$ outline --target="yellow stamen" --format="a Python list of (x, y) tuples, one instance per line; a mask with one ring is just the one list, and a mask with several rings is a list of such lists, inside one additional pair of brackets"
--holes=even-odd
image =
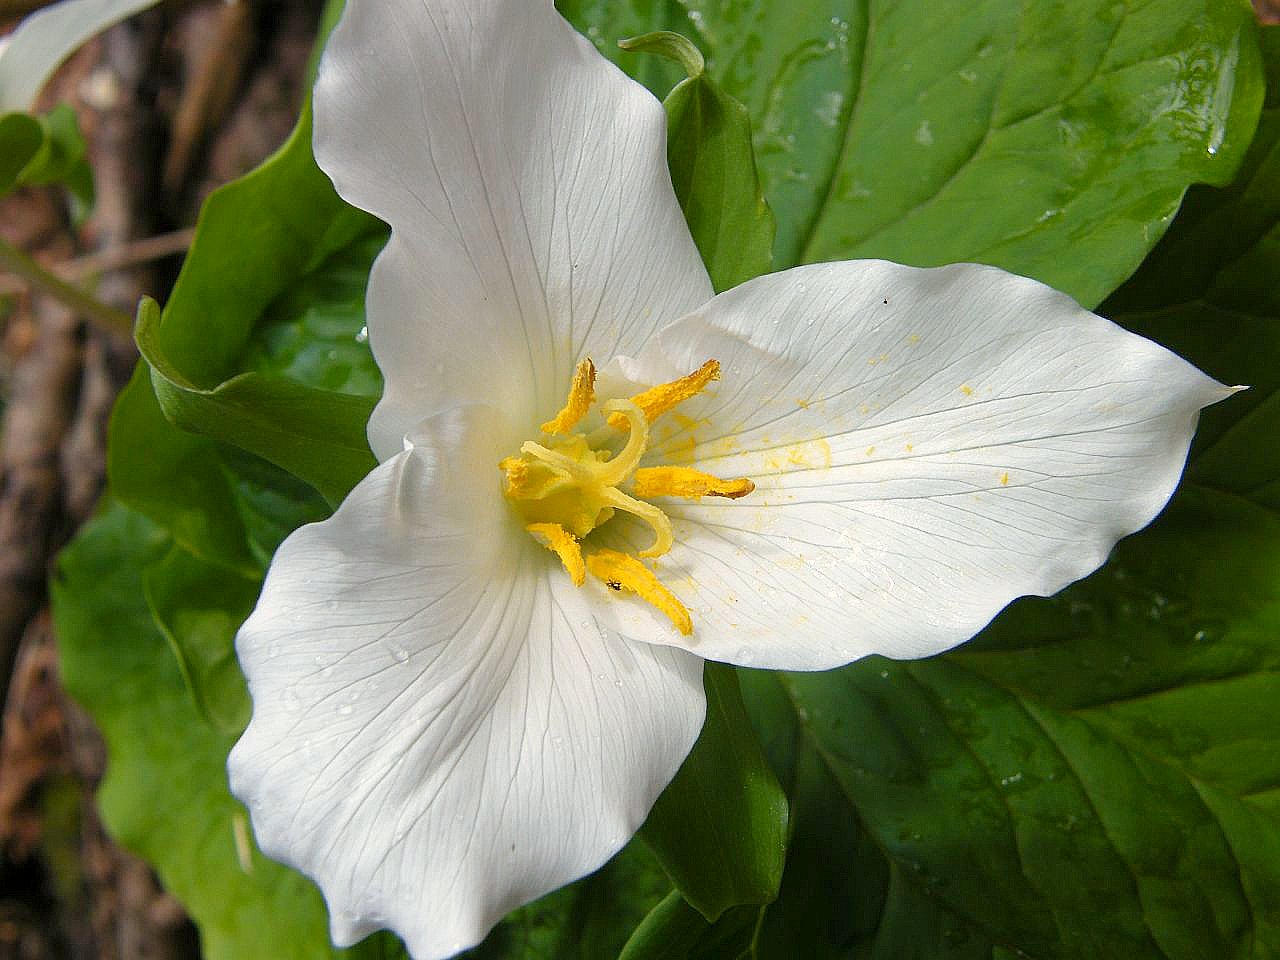
[[(666, 412), (702, 392), (709, 383), (720, 378), (720, 363), (716, 360), (708, 360), (698, 370), (674, 381), (655, 386), (631, 398), (631, 402), (637, 405), (650, 423)], [(624, 419), (618, 416), (610, 416), (608, 420), (610, 426), (620, 430), (628, 427)]]
[(596, 376), (596, 370), (590, 358), (584, 358), (577, 366), (564, 407), (559, 412), (555, 418), (542, 424), (540, 430), (547, 434), (567, 433), (585, 416), (594, 400), (594, 387)]
[(663, 466), (638, 469), (634, 476), (633, 491), (636, 497), (674, 496), (699, 500), (702, 496), (714, 496), (736, 499), (750, 494), (755, 488), (755, 484), (748, 478), (724, 480), (691, 468), (676, 466)]
[(615, 590), (632, 592), (667, 616), (684, 636), (693, 632), (689, 611), (637, 557), (604, 548), (584, 557), (582, 541), (621, 511), (631, 514), (653, 528), (654, 542), (638, 554), (640, 558), (658, 557), (673, 548), (673, 528), (664, 510), (640, 497), (675, 496), (696, 499), (709, 495), (737, 499), (755, 490), (749, 478), (724, 480), (690, 468), (670, 466), (639, 468), (650, 441), (651, 423), (719, 378), (720, 364), (712, 359), (688, 376), (651, 388), (628, 400), (614, 399), (598, 405), (607, 424), (589, 433), (573, 432), (595, 402), (595, 369), (589, 357), (578, 364), (563, 410), (541, 426), (542, 437), (522, 443), (517, 455), (504, 458), (498, 465), (505, 475), (504, 492), (530, 535), (558, 557), (575, 585), (582, 586), (588, 571)]
[(585, 564), (579, 541), (558, 524), (552, 523), (530, 523), (524, 528), (543, 546), (557, 554), (575, 586), (582, 586), (585, 581)]
[(609, 549), (602, 549), (586, 558), (586, 564), (592, 575), (603, 581), (613, 590), (633, 592), (667, 616), (683, 636), (688, 636), (692, 631), (692, 621), (688, 610), (657, 578), (650, 570), (634, 557)]

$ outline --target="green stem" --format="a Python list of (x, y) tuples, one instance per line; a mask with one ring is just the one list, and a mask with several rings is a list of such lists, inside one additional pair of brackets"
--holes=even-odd
[(42, 267), (37, 262), (22, 251), (0, 239), (0, 267), (20, 276), (44, 292), (57, 299), (77, 313), (111, 332), (132, 336), (133, 320), (129, 315), (102, 302)]

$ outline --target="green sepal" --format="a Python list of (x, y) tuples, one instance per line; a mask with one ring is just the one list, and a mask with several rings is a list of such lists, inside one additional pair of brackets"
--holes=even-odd
[(715, 923), (710, 923), (675, 890), (649, 912), (633, 932), (617, 960), (716, 960), (749, 956), (764, 908), (750, 904), (727, 910)]
[(681, 65), (688, 75), (673, 88), (663, 103), (668, 117), (667, 159), (675, 192), (717, 293), (771, 270), (775, 221), (761, 187), (752, 146), (751, 120), (745, 107), (721, 88), (706, 72), (702, 55), (690, 40), (674, 32), (658, 31), (618, 42), (623, 51), (656, 53)]
[(728, 909), (741, 904), (764, 904), (775, 898), (785, 862), (788, 811), (786, 798), (757, 740), (744, 707), (735, 668), (709, 661), (704, 668), (704, 687), (707, 698), (707, 719), (698, 741), (674, 779), (655, 804), (640, 833), (686, 900), (711, 922)]

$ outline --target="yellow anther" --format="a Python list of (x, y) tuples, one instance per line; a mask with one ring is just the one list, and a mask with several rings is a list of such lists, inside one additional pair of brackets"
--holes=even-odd
[[(653, 530), (653, 544), (637, 553), (639, 558), (659, 557), (673, 548), (673, 526), (663, 510), (639, 497), (674, 496), (696, 499), (706, 496), (739, 498), (755, 490), (751, 480), (744, 478), (726, 480), (686, 467), (671, 466), (639, 468), (650, 439), (652, 421), (700, 392), (721, 373), (718, 362), (711, 360), (684, 378), (651, 388), (630, 399), (612, 399), (598, 405), (606, 423), (588, 434), (573, 432), (595, 402), (595, 368), (589, 358), (579, 363), (564, 407), (555, 418), (541, 425), (543, 437), (521, 443), (518, 455), (506, 457), (498, 463), (505, 476), (504, 492), (530, 535), (558, 557), (575, 585), (582, 586), (588, 570), (614, 590), (632, 592), (667, 616), (682, 634), (689, 635), (693, 628), (689, 611), (637, 557), (604, 548), (584, 557), (582, 540), (623, 511), (646, 523)], [(619, 489), (631, 483), (634, 495)]]
[(674, 496), (699, 500), (702, 496), (714, 496), (736, 499), (750, 494), (755, 488), (755, 484), (748, 478), (724, 480), (691, 468), (676, 466), (663, 466), (638, 469), (634, 476), (633, 491), (636, 497)]
[[(655, 386), (632, 397), (631, 402), (637, 405), (651, 424), (659, 416), (700, 393), (710, 382), (720, 379), (720, 363), (715, 360), (709, 360), (697, 370), (675, 381)], [(628, 427), (626, 421), (621, 416), (609, 416), (608, 423), (619, 431)]]
[(667, 616), (683, 636), (688, 636), (692, 631), (692, 621), (688, 610), (657, 578), (647, 567), (634, 557), (609, 549), (602, 549), (587, 557), (586, 564), (591, 573), (613, 590), (632, 592)]
[(519, 457), (507, 457), (499, 462), (499, 468), (504, 472), (506, 480), (505, 494), (509, 497), (520, 497), (529, 484), (529, 464)]
[(594, 387), (596, 376), (596, 370), (590, 358), (584, 358), (577, 366), (564, 407), (559, 412), (555, 418), (542, 424), (540, 430), (547, 434), (567, 433), (585, 416), (594, 400)]
[(557, 554), (575, 586), (582, 586), (585, 581), (586, 568), (579, 541), (561, 526), (554, 523), (530, 523), (524, 528), (543, 546)]

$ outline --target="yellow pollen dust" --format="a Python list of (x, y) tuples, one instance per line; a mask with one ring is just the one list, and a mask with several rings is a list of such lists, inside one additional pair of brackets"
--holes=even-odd
[[(614, 590), (633, 593), (666, 615), (684, 636), (693, 631), (690, 613), (639, 558), (657, 558), (673, 546), (672, 525), (663, 510), (641, 498), (663, 496), (697, 499), (707, 495), (737, 499), (754, 491), (753, 481), (745, 478), (726, 480), (682, 466), (639, 467), (649, 441), (651, 423), (719, 378), (719, 363), (712, 359), (686, 377), (650, 388), (628, 399), (612, 399), (598, 405), (605, 424), (589, 433), (573, 432), (595, 406), (595, 367), (588, 357), (577, 366), (563, 409), (541, 426), (542, 438), (522, 443), (519, 453), (498, 463), (505, 476), (504, 493), (523, 520), (527, 532), (558, 557), (575, 585), (582, 586), (588, 570)], [(583, 540), (619, 512), (628, 513), (647, 523), (653, 532), (654, 542), (635, 556), (602, 547), (584, 555)]]

